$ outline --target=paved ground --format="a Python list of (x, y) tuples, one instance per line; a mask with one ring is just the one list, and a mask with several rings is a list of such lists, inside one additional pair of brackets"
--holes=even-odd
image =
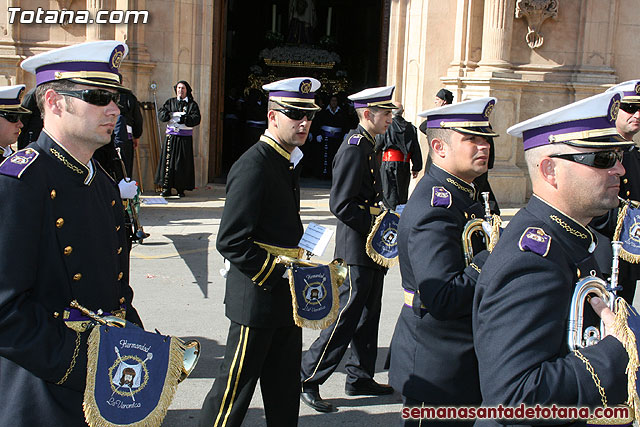
[[(133, 248), (131, 256), (131, 282), (135, 291), (134, 302), (148, 330), (157, 329), (163, 333), (199, 340), (202, 346), (202, 356), (192, 375), (180, 385), (163, 427), (182, 427), (195, 426), (203, 399), (213, 383), (223, 357), (229, 323), (223, 312), (224, 281), (219, 273), (222, 266), (222, 258), (215, 249), (215, 242), (224, 203), (224, 187), (216, 184), (188, 193), (186, 199), (168, 198), (169, 203), (162, 205), (143, 204), (140, 217), (145, 231), (152, 234), (144, 243)], [(349, 397), (344, 394), (345, 366), (340, 366), (336, 372), (321, 388), (321, 395), (340, 408), (338, 413), (320, 414), (301, 403), (299, 426), (383, 426), (398, 425), (401, 399), (399, 394), (381, 397)], [(387, 374), (383, 367), (395, 323), (403, 301), (398, 266), (390, 270), (385, 281), (376, 378), (379, 382), (387, 383)], [(311, 221), (335, 229), (335, 219), (328, 210), (328, 188), (307, 188), (302, 191), (302, 219), (305, 226)], [(259, 389), (255, 394), (243, 426), (266, 426)], [(306, 350), (317, 336), (319, 332), (304, 329), (302, 347)], [(334, 251), (331, 243), (321, 260), (330, 261)], [(516, 210), (508, 210), (502, 214), (506, 221)]]

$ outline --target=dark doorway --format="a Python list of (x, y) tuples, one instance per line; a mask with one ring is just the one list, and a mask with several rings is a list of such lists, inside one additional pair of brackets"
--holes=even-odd
[(341, 92), (346, 95), (368, 87), (382, 85), (386, 77), (382, 74), (386, 68), (386, 49), (380, 47), (388, 39), (389, 0), (229, 0), (226, 4), (226, 28), (224, 54), (224, 90), (225, 96), (223, 121), (222, 176), (226, 173), (237, 158), (256, 141), (266, 116), (266, 101), (260, 88), (262, 84), (282, 78), (301, 76), (317, 77), (323, 84), (324, 97), (328, 98), (332, 93)]

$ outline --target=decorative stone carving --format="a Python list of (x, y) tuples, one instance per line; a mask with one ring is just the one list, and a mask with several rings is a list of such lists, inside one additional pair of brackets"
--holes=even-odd
[[(57, 0), (59, 10), (63, 11), (64, 10), (69, 10), (73, 1), (74, 0)], [(58, 24), (62, 27), (65, 28), (69, 25), (69, 21), (68, 19)]]
[(524, 17), (527, 19), (528, 31), (526, 38), (527, 43), (532, 50), (543, 45), (544, 39), (540, 29), (544, 21), (548, 18), (556, 18), (558, 13), (558, 0), (517, 0), (516, 4), (515, 17), (520, 18)]

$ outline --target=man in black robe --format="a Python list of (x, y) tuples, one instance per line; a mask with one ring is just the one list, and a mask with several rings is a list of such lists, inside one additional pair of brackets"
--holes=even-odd
[(184, 190), (193, 190), (195, 186), (195, 177), (193, 147), (193, 141), (192, 136), (194, 127), (200, 124), (201, 117), (198, 105), (193, 98), (192, 90), (188, 82), (181, 80), (174, 87), (177, 97), (168, 99), (158, 111), (158, 117), (160, 121), (167, 122), (166, 137), (161, 150), (161, 156), (155, 176), (155, 183), (162, 187), (162, 197), (171, 196), (171, 189), (175, 188), (180, 198), (185, 196)]

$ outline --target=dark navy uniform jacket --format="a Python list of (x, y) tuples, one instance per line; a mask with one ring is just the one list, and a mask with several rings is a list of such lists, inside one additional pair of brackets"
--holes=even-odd
[[(295, 250), (304, 232), (299, 213), (300, 205), (299, 172), (290, 161), (290, 154), (268, 136), (264, 136), (235, 162), (230, 171), (227, 180), (225, 205), (217, 239), (217, 248), (223, 257), (230, 261), (231, 266), (227, 276), (225, 299), (227, 317), (234, 322), (252, 327), (278, 327), (294, 325), (291, 295), (287, 278), (282, 278), (285, 271), (284, 265), (276, 263), (277, 252), (284, 254), (286, 248)], [(269, 245), (272, 249), (266, 250), (263, 245)]]
[[(510, 222), (483, 268), (477, 283), (473, 312), (474, 343), (478, 359), (483, 405), (492, 406), (499, 404), (515, 407), (523, 403), (528, 406), (557, 404), (570, 407), (602, 406), (601, 395), (584, 361), (569, 351), (567, 343), (567, 324), (571, 299), (577, 281), (593, 272), (599, 275), (592, 252), (595, 243), (592, 232), (534, 195), (529, 202)], [(606, 397), (609, 407), (622, 402), (627, 398), (625, 369), (629, 360), (621, 343), (611, 335), (596, 345), (579, 350), (592, 367), (606, 393)], [(482, 425), (496, 424), (485, 420)]]
[[(477, 368), (472, 339), (471, 314), (475, 283), (488, 251), (482, 251), (475, 256), (471, 265), (466, 268), (461, 240), (464, 227), (469, 219), (483, 217), (484, 210), (472, 186), (433, 164), (418, 184), (401, 215), (398, 230), (398, 249), (403, 288), (415, 294), (413, 302), (403, 305), (392, 339), (389, 376), (391, 385), (404, 395), (418, 401), (436, 404), (472, 404), (480, 402)], [(448, 193), (449, 199), (439, 198)]]
[[(6, 159), (0, 167), (0, 217), (3, 221), (0, 236), (0, 387), (3, 402), (0, 406), (0, 426), (86, 426), (82, 410), (83, 393), (85, 386), (88, 333), (78, 334), (64, 325), (63, 312), (73, 299), (91, 310), (117, 311), (122, 302), (130, 304), (133, 294), (128, 282), (128, 251), (123, 216), (123, 210), (117, 184), (93, 161), (95, 174), (89, 179), (89, 169), (73, 157), (43, 131), (36, 142)], [(140, 318), (130, 305), (127, 311), (127, 320), (140, 324)]]
[(382, 199), (379, 167), (376, 162), (374, 151), (375, 140), (371, 136), (362, 126), (358, 125), (356, 129), (351, 130), (345, 137), (333, 161), (333, 176), (330, 197), (330, 210), (338, 219), (335, 244), (335, 257), (344, 259), (347, 264), (379, 269), (383, 269), (366, 254), (365, 243), (375, 217), (370, 211), (370, 207), (378, 207), (378, 202)]

